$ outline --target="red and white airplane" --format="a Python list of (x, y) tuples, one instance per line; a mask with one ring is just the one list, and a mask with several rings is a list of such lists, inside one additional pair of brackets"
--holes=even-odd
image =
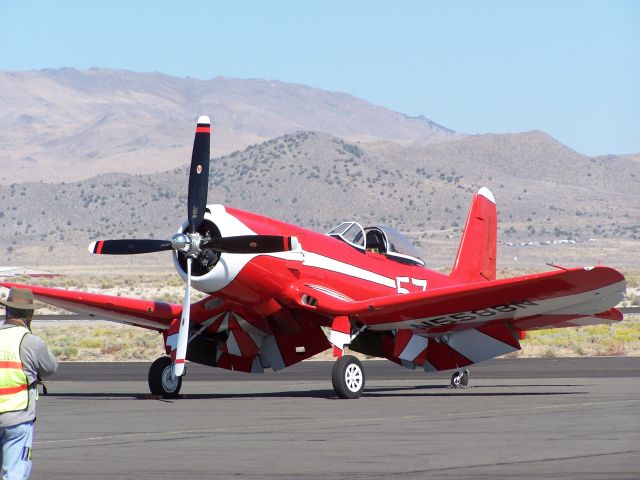
[[(451, 379), (455, 385), (466, 385), (469, 365), (520, 349), (519, 341), (527, 330), (568, 327), (621, 321), (623, 316), (614, 306), (622, 300), (626, 286), (624, 277), (616, 270), (604, 266), (569, 268), (501, 280), (496, 279), (497, 216), (494, 196), (484, 187), (474, 196), (451, 273), (446, 275), (427, 269), (414, 247), (399, 232), (384, 226), (363, 227), (356, 222), (346, 222), (323, 234), (256, 214), (217, 204), (207, 205), (210, 139), (210, 118), (198, 118), (188, 188), (188, 219), (170, 240), (100, 240), (89, 245), (90, 253), (124, 255), (171, 250), (176, 269), (186, 283), (183, 305), (28, 285), (38, 300), (75, 312), (101, 317), (161, 332), (168, 355), (153, 362), (148, 375), (151, 393), (176, 398), (185, 372), (185, 360), (215, 367), (258, 373), (267, 368), (280, 370), (332, 347), (337, 360), (332, 371), (333, 387), (340, 398), (358, 398), (365, 387), (365, 373), (358, 358), (343, 354), (345, 346), (367, 355), (385, 358), (405, 367), (427, 371), (458, 370)], [(207, 298), (191, 304), (191, 287), (207, 294)], [(3, 287), (19, 286), (4, 281)], [(322, 327), (330, 329), (329, 339)]]

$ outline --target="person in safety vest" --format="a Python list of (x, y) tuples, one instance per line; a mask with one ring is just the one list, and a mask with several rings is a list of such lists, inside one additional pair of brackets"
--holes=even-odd
[(34, 311), (33, 294), (29, 289), (11, 288), (6, 300), (0, 302), (6, 309), (4, 325), (0, 326), (0, 433), (2, 473), (2, 480), (28, 479), (31, 469), (31, 462), (37, 393), (37, 384), (40, 378), (54, 373), (58, 366), (58, 361), (41, 338), (31, 333), (30, 326)]

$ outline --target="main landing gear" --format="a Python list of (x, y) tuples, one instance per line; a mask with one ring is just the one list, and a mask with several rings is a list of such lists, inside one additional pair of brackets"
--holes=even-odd
[(148, 383), (152, 395), (160, 395), (166, 399), (170, 399), (177, 398), (182, 384), (182, 377), (176, 377), (173, 372), (171, 357), (160, 357), (151, 364), (148, 375)]
[(351, 355), (344, 355), (335, 362), (332, 371), (332, 381), (335, 392), (340, 398), (347, 399), (355, 399), (360, 397), (364, 389), (365, 383), (365, 379), (364, 370), (360, 361), (355, 357)]
[(449, 388), (469, 388), (468, 382), (469, 380), (469, 370), (465, 369), (454, 372), (451, 378), (451, 382)]

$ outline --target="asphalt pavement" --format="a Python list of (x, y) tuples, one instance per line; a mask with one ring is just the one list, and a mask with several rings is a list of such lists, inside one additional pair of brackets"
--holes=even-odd
[(206, 478), (287, 479), (412, 479), (435, 478), (461, 479), (530, 478), (569, 479), (640, 479), (640, 358), (586, 358), (582, 359), (497, 359), (471, 368), (471, 389), (457, 390), (447, 388), (449, 373), (429, 375), (421, 371), (409, 371), (385, 361), (364, 361), (368, 387), (359, 400), (338, 400), (330, 386), (331, 362), (306, 362), (279, 372), (254, 375), (190, 365), (182, 389), (185, 398), (169, 401), (150, 398), (146, 381), (148, 363), (63, 363), (58, 374), (46, 383), (50, 393), (39, 401), (32, 479), (202, 479)]

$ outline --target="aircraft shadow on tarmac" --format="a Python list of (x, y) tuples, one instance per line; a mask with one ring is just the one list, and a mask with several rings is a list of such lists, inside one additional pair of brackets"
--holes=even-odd
[[(395, 398), (410, 397), (449, 397), (453, 396), (492, 397), (542, 396), (575, 395), (586, 394), (586, 391), (554, 391), (550, 390), (542, 391), (527, 391), (526, 389), (534, 387), (562, 388), (571, 387), (584, 387), (584, 385), (572, 384), (556, 384), (552, 385), (532, 384), (515, 384), (511, 385), (487, 385), (462, 389), (452, 389), (446, 386), (410, 386), (368, 387), (362, 397), (391, 397)], [(226, 399), (283, 398), (314, 398), (332, 400), (337, 399), (334, 391), (329, 389), (324, 390), (301, 390), (270, 392), (229, 393), (197, 393), (181, 395), (177, 400)], [(69, 393), (59, 392), (47, 394), (49, 397), (70, 398), (123, 399), (156, 400), (172, 401), (147, 394), (131, 393), (115, 393), (103, 392)], [(524, 390), (507, 392), (495, 390), (506, 388)]]
[[(576, 395), (589, 393), (585, 391), (528, 391), (524, 390), (507, 392), (501, 391), (487, 391), (487, 389), (503, 389), (507, 388), (514, 389), (537, 387), (547, 387), (551, 388), (566, 387), (582, 387), (583, 385), (572, 384), (554, 385), (545, 385), (537, 384), (527, 385), (516, 384), (512, 385), (485, 385), (478, 387), (472, 386), (468, 388), (458, 389), (453, 389), (448, 387), (436, 386), (410, 386), (394, 387), (368, 388), (362, 396), (381, 397), (438, 397), (461, 396), (492, 397), (529, 396), (570, 395)], [(423, 390), (439, 390), (439, 392), (423, 392)], [(406, 394), (398, 393), (393, 392), (403, 392)]]

